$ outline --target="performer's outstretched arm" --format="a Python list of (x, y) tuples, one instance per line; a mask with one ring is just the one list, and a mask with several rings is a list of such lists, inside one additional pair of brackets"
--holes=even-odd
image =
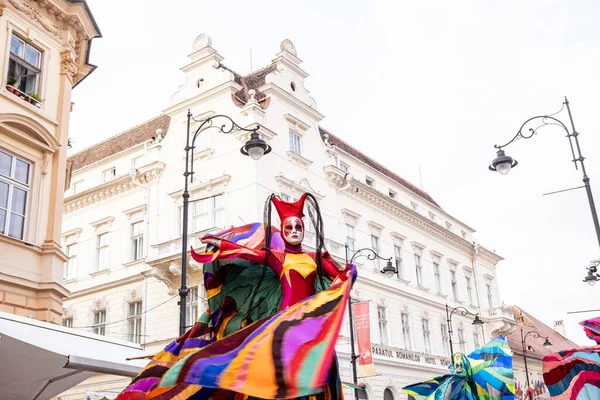
[(238, 258), (257, 263), (264, 263), (265, 259), (265, 250), (253, 249), (242, 246), (224, 239), (212, 236), (206, 236), (202, 238), (202, 242), (208, 245), (213, 245), (217, 248), (214, 253), (197, 254), (192, 248), (191, 252), (192, 258), (199, 263), (208, 263), (214, 261), (215, 259), (224, 260)]

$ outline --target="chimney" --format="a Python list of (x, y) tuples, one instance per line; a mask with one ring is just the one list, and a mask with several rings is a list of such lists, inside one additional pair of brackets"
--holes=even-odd
[(554, 330), (561, 335), (566, 338), (566, 333), (563, 320), (559, 320), (561, 321), (555, 321), (553, 325), (554, 325)]

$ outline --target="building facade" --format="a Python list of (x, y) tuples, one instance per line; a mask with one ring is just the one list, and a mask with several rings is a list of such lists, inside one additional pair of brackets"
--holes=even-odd
[[(577, 348), (577, 344), (566, 338), (563, 321), (555, 321), (554, 329), (546, 325), (516, 305), (507, 307), (513, 312), (517, 324), (515, 330), (506, 337), (513, 354), (513, 366), (516, 391), (516, 399), (526, 399), (525, 394), (528, 384), (533, 390), (535, 398), (550, 398), (543, 380), (543, 368), (542, 361), (545, 356), (566, 349)], [(544, 347), (546, 337), (552, 345), (548, 347)], [(525, 357), (527, 361), (527, 368), (525, 368)], [(526, 343), (523, 345), (523, 338)]]
[(63, 312), (61, 300), (69, 294), (62, 281), (63, 263), (68, 259), (61, 248), (63, 198), (70, 174), (67, 161), (68, 134), (72, 89), (95, 68), (88, 61), (91, 40), (99, 36), (100, 32), (87, 5), (84, 0), (1, 0), (0, 5), (0, 77), (2, 81), (0, 94), (0, 311), (60, 324)]
[[(284, 40), (277, 55), (268, 66), (243, 77), (226, 66), (207, 35), (201, 35), (194, 41), (188, 64), (182, 68), (187, 80), (173, 96), (170, 106), (157, 117), (72, 156), (73, 176), (65, 197), (62, 241), (70, 257), (64, 268), (64, 283), (71, 293), (65, 304), (64, 320), (67, 325), (140, 343), (151, 353), (159, 350), (177, 335), (179, 314), (177, 301), (181, 275), (183, 176), (187, 110), (198, 120), (217, 114), (226, 114), (244, 128), (260, 124), (260, 135), (274, 150), (257, 162), (240, 154), (240, 148), (249, 137), (244, 131), (225, 135), (213, 130), (204, 131), (195, 142), (194, 179), (190, 186), (189, 244), (198, 250), (204, 249), (198, 238), (206, 233), (263, 219), (263, 204), (270, 193), (277, 193), (285, 200), (293, 200), (308, 191), (319, 200), (323, 216), (327, 249), (342, 266), (346, 258), (345, 243), (353, 251), (366, 247), (393, 259), (399, 273), (388, 279), (380, 272), (384, 264), (357, 257), (359, 277), (352, 291), (353, 301), (370, 301), (372, 348), (378, 376), (360, 378), (370, 399), (406, 399), (400, 387), (447, 371), (450, 356), (445, 305), (464, 308), (483, 317), (485, 326), (474, 329), (473, 316), (453, 315), (455, 351), (469, 352), (497, 334), (509, 332), (514, 324), (510, 310), (502, 308), (495, 268), (501, 257), (473, 242), (473, 229), (444, 211), (429, 194), (413, 185), (319, 125), (323, 117), (303, 83), (307, 77), (292, 41)], [(194, 321), (205, 305), (201, 266), (190, 260), (187, 270), (190, 293), (187, 305), (187, 321)], [(344, 323), (337, 347), (342, 378), (352, 382), (348, 321)], [(85, 386), (90, 391), (106, 390), (104, 385), (125, 386), (126, 382), (99, 377)], [(315, 236), (308, 222), (304, 247), (314, 247)], [(73, 391), (62, 394), (62, 400), (79, 399)]]

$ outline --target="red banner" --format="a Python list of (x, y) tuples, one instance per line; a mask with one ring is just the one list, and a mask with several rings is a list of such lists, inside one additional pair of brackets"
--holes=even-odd
[(358, 362), (359, 366), (358, 370), (359, 376), (371, 376), (376, 374), (373, 362), (370, 335), (370, 314), (369, 312), (370, 302), (360, 302), (352, 305), (353, 307), (355, 332), (358, 345)]

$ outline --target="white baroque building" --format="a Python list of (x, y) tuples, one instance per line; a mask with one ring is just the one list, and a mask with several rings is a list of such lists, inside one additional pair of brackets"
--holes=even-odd
[[(483, 328), (471, 325), (472, 318), (454, 313), (454, 351), (470, 351), (499, 333), (508, 332), (514, 324), (511, 311), (502, 308), (495, 268), (501, 257), (473, 242), (473, 229), (444, 211), (429, 195), (342, 140), (343, 133), (333, 134), (318, 125), (324, 117), (303, 84), (308, 75), (302, 68), (295, 47), (288, 39), (282, 42), (279, 52), (268, 66), (243, 77), (226, 67), (207, 35), (201, 35), (194, 41), (188, 64), (181, 69), (187, 77), (162, 115), (71, 156), (73, 173), (64, 203), (63, 245), (70, 258), (64, 270), (65, 285), (71, 294), (64, 306), (64, 320), (67, 325), (142, 344), (150, 355), (162, 348), (178, 334), (177, 291), (181, 277), (182, 203), (186, 114), (189, 108), (197, 119), (224, 113), (246, 128), (260, 123), (260, 135), (274, 150), (257, 162), (240, 154), (240, 148), (248, 138), (246, 133), (222, 134), (216, 131), (202, 133), (196, 143), (194, 181), (190, 186), (189, 244), (202, 251), (199, 237), (210, 231), (262, 220), (264, 200), (273, 192), (291, 200), (308, 190), (320, 200), (329, 252), (341, 264), (345, 263), (345, 243), (355, 250), (369, 246), (385, 257), (392, 257), (400, 273), (388, 279), (379, 271), (383, 265), (363, 258), (358, 260), (359, 278), (352, 291), (353, 300), (370, 301), (371, 335), (377, 376), (362, 378), (369, 399), (406, 399), (402, 386), (446, 372), (449, 356), (445, 303), (452, 308), (462, 306), (484, 318)], [(118, 391), (129, 382), (118, 377), (99, 376), (60, 396), (63, 400), (80, 399), (86, 391)], [(192, 294), (188, 306), (188, 321), (199, 316), (204, 300), (201, 266), (191, 261), (187, 270)], [(337, 345), (342, 379), (352, 382), (349, 345), (349, 327), (346, 321)], [(305, 246), (310, 247), (315, 238), (308, 231)]]

